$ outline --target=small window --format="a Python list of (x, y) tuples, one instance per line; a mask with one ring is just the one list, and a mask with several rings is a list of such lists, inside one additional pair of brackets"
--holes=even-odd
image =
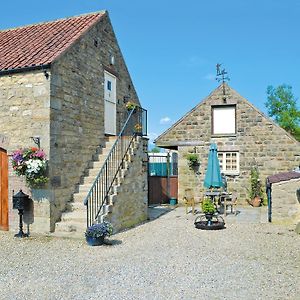
[(224, 174), (233, 175), (238, 175), (239, 173), (239, 152), (218, 152), (218, 157), (220, 165), (220, 169)]
[(112, 89), (112, 82), (108, 80), (107, 83), (107, 90), (111, 91)]
[(220, 106), (212, 107), (212, 134), (215, 135), (226, 135), (235, 134), (236, 132), (236, 106), (229, 106), (225, 105), (227, 106)]

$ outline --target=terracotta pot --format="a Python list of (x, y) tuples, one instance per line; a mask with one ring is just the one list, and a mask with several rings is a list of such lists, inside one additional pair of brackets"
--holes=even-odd
[(259, 197), (254, 197), (256, 198), (252, 199), (251, 204), (253, 207), (259, 207), (261, 204), (261, 198)]

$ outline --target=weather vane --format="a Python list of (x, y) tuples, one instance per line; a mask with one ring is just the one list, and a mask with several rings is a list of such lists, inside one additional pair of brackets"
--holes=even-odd
[(225, 97), (225, 81), (229, 81), (230, 79), (227, 75), (228, 73), (224, 70), (226, 69), (222, 69), (221, 71), (221, 64), (217, 63), (216, 68), (217, 73), (216, 75), (216, 79), (218, 82), (222, 81), (223, 89), (223, 94)]

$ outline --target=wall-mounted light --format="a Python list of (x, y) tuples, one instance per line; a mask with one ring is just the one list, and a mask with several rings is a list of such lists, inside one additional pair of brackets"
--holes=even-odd
[(48, 79), (50, 75), (49, 74), (47, 71), (48, 70), (43, 70), (44, 74), (46, 78), (47, 79)]
[(126, 103), (128, 102), (131, 97), (132, 96), (128, 95), (123, 97), (123, 102)]
[(111, 54), (109, 60), (110, 64), (113, 65), (115, 64), (115, 59), (114, 55)]
[(30, 137), (33, 141), (38, 147), (40, 150), (40, 142), (41, 138), (38, 136), (34, 136)]

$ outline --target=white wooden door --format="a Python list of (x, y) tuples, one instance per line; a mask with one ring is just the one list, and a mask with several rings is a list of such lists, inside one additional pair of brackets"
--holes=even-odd
[(114, 135), (116, 135), (116, 77), (113, 75), (105, 71), (104, 74), (104, 95), (105, 115), (104, 113), (105, 121), (104, 119), (105, 127), (105, 134)]

